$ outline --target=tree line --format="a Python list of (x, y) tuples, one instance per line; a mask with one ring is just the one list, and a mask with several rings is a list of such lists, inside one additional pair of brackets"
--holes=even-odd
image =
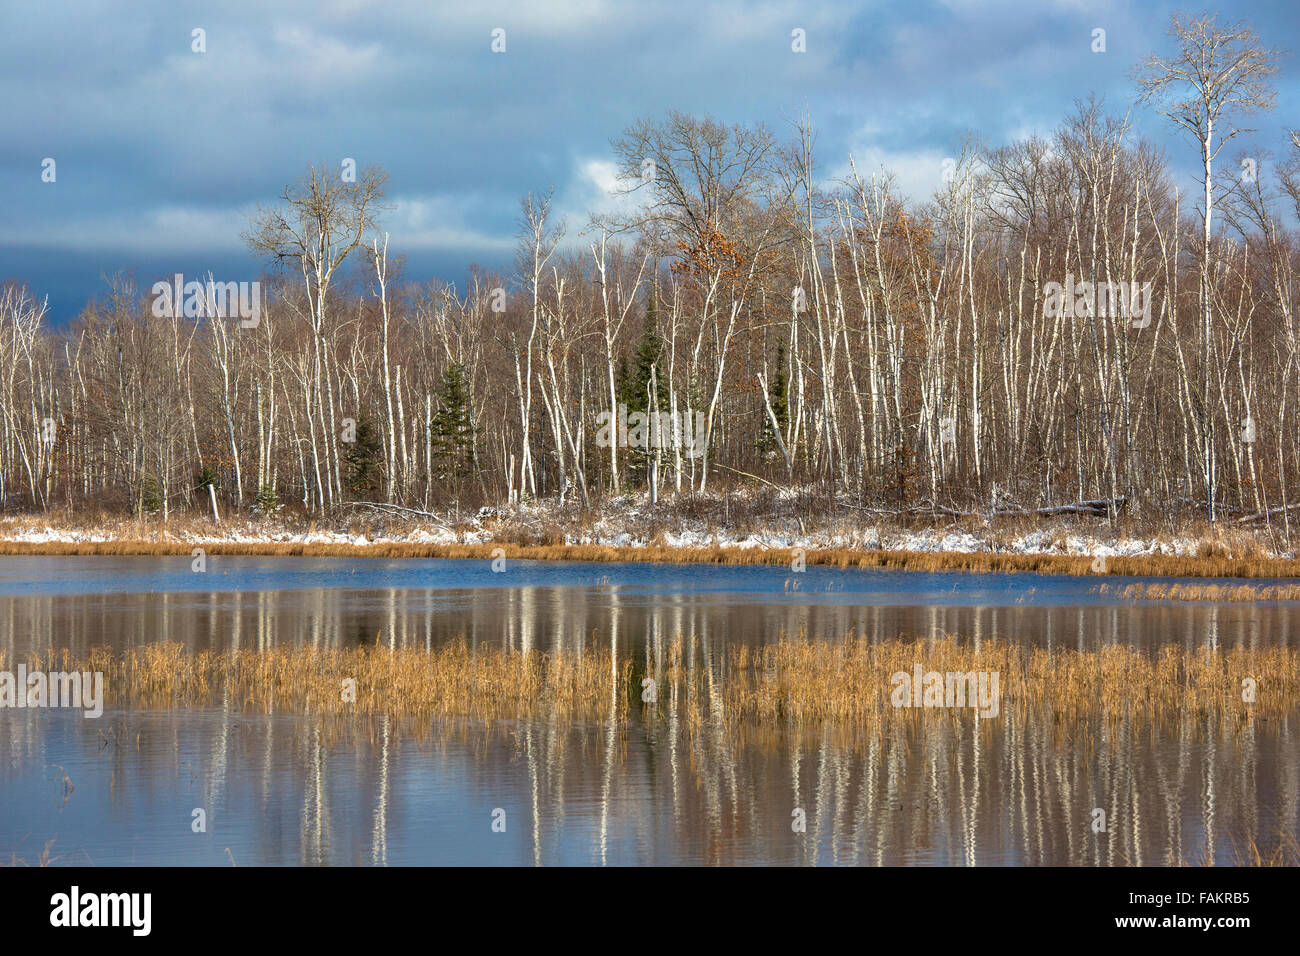
[(43, 304), (17, 282), (0, 289), (0, 500), (5, 510), (98, 507), (162, 514), (189, 508), (268, 512), (285, 504), (319, 514), (367, 501), (420, 511), (548, 498), (590, 506), (629, 489), (690, 496), (744, 483), (812, 487), (872, 510), (945, 513), (980, 508), (1026, 511), (1101, 500), (1105, 513), (1250, 515), (1288, 532), (1300, 474), (1300, 344), (1296, 325), (1300, 136), (1293, 132), (1280, 155), (1238, 153), (1249, 116), (1272, 106), (1277, 57), (1247, 25), (1175, 17), (1170, 57), (1153, 56), (1134, 70), (1140, 115), (1167, 120), (1196, 151), (1199, 189), (1180, 188), (1166, 156), (1135, 130), (1134, 112), (1114, 114), (1095, 98), (1080, 101), (1054, 132), (999, 146), (969, 140), (944, 164), (941, 188), (927, 200), (902, 196), (889, 170), (863, 170), (852, 160), (827, 177), (810, 118), (797, 118), (785, 133), (675, 113), (634, 123), (611, 142), (627, 201), (619, 215), (594, 216), (572, 237), (545, 194), (522, 199), (515, 266), (501, 275), (475, 268), (464, 285), (408, 280), (383, 231), (387, 176), (373, 166), (351, 177), (318, 165), (250, 220), (244, 240), (270, 264), (255, 322), (158, 306), (158, 295), (120, 276), (65, 329), (50, 327)]

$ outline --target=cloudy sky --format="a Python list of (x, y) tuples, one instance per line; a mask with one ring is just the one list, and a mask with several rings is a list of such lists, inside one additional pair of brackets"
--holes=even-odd
[[(388, 170), (390, 251), (407, 255), (407, 278), (462, 280), (471, 262), (499, 269), (510, 264), (520, 196), (554, 186), (559, 210), (576, 238), (592, 209), (609, 205), (613, 168), (609, 140), (632, 120), (674, 109), (740, 123), (764, 122), (780, 133), (805, 105), (813, 116), (822, 176), (838, 176), (851, 152), (860, 167), (887, 166), (910, 196), (924, 199), (940, 182), (943, 161), (969, 131), (995, 144), (1053, 129), (1079, 99), (1095, 91), (1118, 113), (1133, 104), (1132, 66), (1151, 50), (1170, 51), (1164, 32), (1175, 8), (1249, 19), (1274, 46), (1300, 46), (1300, 8), (1291, 0), (1194, 7), (1156, 0), (891, 0), (887, 2), (640, 2), (533, 0), (286, 0), (212, 3), (43, 0), (0, 7), (0, 279), (20, 278), (50, 300), (52, 319), (63, 323), (103, 289), (105, 274), (132, 272), (141, 286), (177, 271), (234, 280), (256, 278), (264, 266), (239, 240), (250, 210), (272, 200), (312, 162), (378, 164)], [(1282, 151), (1285, 128), (1300, 126), (1300, 63), (1293, 55), (1283, 59), (1277, 110), (1258, 119), (1251, 149)], [(1192, 149), (1147, 109), (1134, 113), (1140, 133), (1163, 144), (1190, 188)], [(191, 51), (194, 28), (206, 33), (206, 53)], [(493, 29), (505, 29), (505, 53), (491, 50)], [(790, 49), (795, 28), (806, 32), (806, 53)], [(1092, 52), (1095, 28), (1105, 29), (1106, 52)], [(55, 182), (42, 182), (44, 159), (55, 159)]]

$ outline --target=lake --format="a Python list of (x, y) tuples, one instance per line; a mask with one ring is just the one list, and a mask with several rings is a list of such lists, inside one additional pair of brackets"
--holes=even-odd
[[(670, 711), (634, 711), (623, 721), (416, 721), (386, 716), (331, 719), (251, 709), (216, 699), (204, 707), (106, 712), (97, 720), (68, 709), (0, 709), (0, 861), (38, 862), (48, 842), (57, 863), (199, 865), (537, 864), (1160, 865), (1238, 862), (1253, 843), (1266, 852), (1300, 834), (1300, 713), (1246, 724), (1192, 712), (1153, 724), (1101, 722), (1065, 729), (1006, 713), (994, 721), (901, 722), (860, 741), (832, 731), (739, 737), (718, 726), (681, 727)], [(121, 650), (167, 640), (195, 651), (296, 646), (433, 648), (446, 641), (563, 653), (599, 646), (622, 658), (655, 656), (675, 634), (695, 640), (707, 669), (733, 644), (767, 644), (786, 634), (833, 642), (852, 634), (869, 640), (1004, 639), (1050, 649), (1130, 645), (1154, 656), (1171, 643), (1186, 649), (1300, 647), (1300, 603), (1119, 601), (1091, 577), (809, 568), (509, 562), (498, 572), (486, 561), (208, 557), (202, 573), (178, 557), (0, 557), (0, 653), (6, 661), (103, 646)], [(1091, 826), (1099, 808), (1110, 818), (1104, 833)], [(1107, 577), (1112, 587), (1154, 579)]]

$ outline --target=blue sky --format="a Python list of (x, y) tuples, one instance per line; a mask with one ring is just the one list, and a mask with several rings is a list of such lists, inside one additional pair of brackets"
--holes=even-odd
[[(940, 183), (942, 164), (969, 131), (995, 144), (1051, 131), (1081, 98), (1095, 92), (1121, 114), (1134, 100), (1130, 69), (1151, 50), (1170, 52), (1165, 33), (1171, 11), (1216, 12), (1222, 21), (1248, 17), (1270, 45), (1288, 47), (1300, 36), (1300, 7), (1276, 0), (1201, 7), (1173, 3), (1064, 0), (909, 0), (905, 2), (616, 2), (600, 0), (449, 3), (438, 0), (287, 0), (217, 3), (46, 1), (0, 7), (0, 91), (5, 132), (0, 139), (0, 279), (19, 278), (50, 300), (53, 321), (64, 322), (104, 288), (103, 275), (133, 271), (140, 286), (177, 271), (235, 280), (257, 278), (264, 266), (239, 239), (250, 210), (273, 199), (312, 162), (337, 165), (346, 157), (388, 169), (390, 251), (407, 256), (406, 278), (462, 280), (471, 262), (504, 269), (511, 263), (520, 196), (552, 185), (575, 242), (590, 210), (609, 207), (613, 165), (609, 142), (629, 121), (675, 109), (739, 123), (765, 122), (779, 133), (806, 106), (813, 116), (821, 175), (839, 176), (851, 151), (860, 167), (887, 166), (910, 197), (923, 200)], [(1300, 64), (1292, 54), (1282, 60), (1277, 110), (1260, 117), (1245, 149), (1283, 150), (1285, 128), (1300, 127)], [(1146, 108), (1135, 112), (1138, 133), (1164, 144), (1184, 186), (1191, 187), (1193, 148)], [(191, 30), (206, 31), (206, 53), (191, 52)], [(491, 52), (491, 31), (505, 29), (506, 53)], [(56, 182), (41, 182), (42, 159), (56, 160)], [(1093, 29), (1106, 29), (1106, 53), (1091, 51)], [(806, 53), (790, 50), (795, 27), (806, 33)]]

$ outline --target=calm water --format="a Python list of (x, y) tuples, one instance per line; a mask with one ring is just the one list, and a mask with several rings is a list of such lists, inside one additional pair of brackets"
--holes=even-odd
[[(94, 721), (69, 711), (0, 710), (0, 860), (37, 861), (49, 840), (58, 863), (237, 865), (356, 864), (1123, 864), (1232, 863), (1252, 837), (1265, 849), (1300, 833), (1300, 714), (1241, 727), (1190, 714), (1162, 725), (1053, 728), (1006, 713), (995, 721), (901, 722), (868, 739), (847, 741), (833, 734), (738, 741), (711, 728), (689, 735), (669, 717), (634, 709), (627, 723), (556, 726), (547, 721), (415, 725), (385, 718), (333, 722), (216, 708), (108, 713)], [(952, 633), (972, 642), (997, 636), (1049, 647), (1141, 646), (1299, 646), (1300, 604), (1118, 603), (1091, 578), (809, 569), (509, 562), (501, 574), (479, 561), (209, 558), (202, 574), (185, 558), (0, 558), (0, 655), (11, 661), (38, 650), (175, 641), (192, 648), (382, 645), (425, 647), (462, 636), (477, 644), (565, 650), (598, 644), (626, 655), (656, 650), (678, 633), (698, 640), (707, 660), (729, 642), (766, 643), (785, 633), (836, 640), (851, 632), (878, 640)], [(1093, 807), (1111, 816), (1106, 835), (1089, 829)], [(206, 813), (206, 832), (192, 832), (193, 810)], [(806, 833), (791, 830), (796, 811), (806, 822)]]

